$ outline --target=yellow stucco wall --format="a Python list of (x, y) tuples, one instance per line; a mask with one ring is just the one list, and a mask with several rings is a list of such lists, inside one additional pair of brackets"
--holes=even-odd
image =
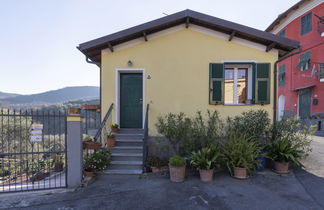
[[(102, 53), (102, 114), (105, 114), (110, 104), (115, 102), (115, 74), (116, 68), (129, 68), (126, 61), (131, 60), (133, 64), (132, 68), (145, 68), (145, 78), (150, 75), (152, 79), (145, 79), (145, 104), (153, 101), (150, 105), (149, 120), (149, 129), (150, 135), (157, 135), (156, 130), (154, 125), (158, 116), (171, 112), (176, 113), (183, 112), (189, 115), (193, 115), (199, 110), (218, 110), (223, 118), (240, 114), (242, 111), (246, 111), (252, 109), (262, 109), (267, 110), (272, 119), (273, 87), (273, 64), (277, 59), (277, 55), (229, 41), (192, 30), (190, 28), (181, 30), (141, 44), (108, 54)], [(257, 62), (271, 62), (271, 72), (270, 105), (257, 105), (209, 105), (208, 101), (209, 93), (209, 63), (214, 62), (220, 62), (223, 60), (253, 60)], [(114, 107), (113, 113), (113, 123), (116, 119), (115, 118), (116, 107)]]

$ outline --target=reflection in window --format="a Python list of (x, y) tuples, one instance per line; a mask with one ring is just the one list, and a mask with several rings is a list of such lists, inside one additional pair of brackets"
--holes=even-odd
[(225, 71), (225, 92), (224, 96), (225, 100), (225, 104), (245, 104), (248, 98), (248, 69), (246, 68), (226, 68)]

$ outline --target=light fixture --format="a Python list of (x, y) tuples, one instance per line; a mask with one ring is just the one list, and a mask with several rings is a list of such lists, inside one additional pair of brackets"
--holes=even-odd
[(133, 66), (133, 63), (130, 59), (127, 63), (128, 66)]

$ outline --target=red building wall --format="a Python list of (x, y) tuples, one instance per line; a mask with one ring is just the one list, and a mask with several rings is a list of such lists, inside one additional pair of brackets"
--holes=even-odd
[[(318, 25), (319, 19), (314, 15), (324, 16), (324, 2), (313, 9), (306, 12), (302, 15), (290, 22), (286, 27), (281, 30), (286, 30), (286, 37), (292, 39), (299, 41), (301, 46), (301, 52), (282, 61), (277, 66), (286, 65), (286, 71), (285, 86), (278, 88), (278, 97), (283, 94), (285, 97), (285, 105), (284, 110), (288, 113), (298, 114), (298, 93), (297, 89), (301, 89), (304, 87), (312, 87), (312, 99), (317, 98), (319, 103), (316, 105), (311, 104), (311, 115), (315, 115), (322, 114), (324, 117), (324, 83), (319, 81), (317, 72), (313, 78), (312, 73), (313, 65), (316, 64), (316, 69), (319, 70), (319, 63), (324, 63), (324, 38), (318, 30)], [(301, 17), (310, 12), (312, 10), (312, 31), (304, 35), (301, 35)], [(309, 70), (302, 72), (300, 70), (297, 66), (299, 64), (300, 54), (301, 54), (306, 52), (311, 52), (311, 64)]]

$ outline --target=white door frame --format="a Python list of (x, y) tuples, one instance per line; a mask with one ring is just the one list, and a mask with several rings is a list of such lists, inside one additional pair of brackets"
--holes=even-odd
[(145, 69), (143, 68), (116, 68), (115, 75), (115, 101), (116, 109), (115, 116), (116, 122), (119, 126), (120, 124), (120, 74), (125, 73), (142, 73), (142, 84), (143, 88), (142, 97), (142, 128), (144, 128), (145, 110)]

